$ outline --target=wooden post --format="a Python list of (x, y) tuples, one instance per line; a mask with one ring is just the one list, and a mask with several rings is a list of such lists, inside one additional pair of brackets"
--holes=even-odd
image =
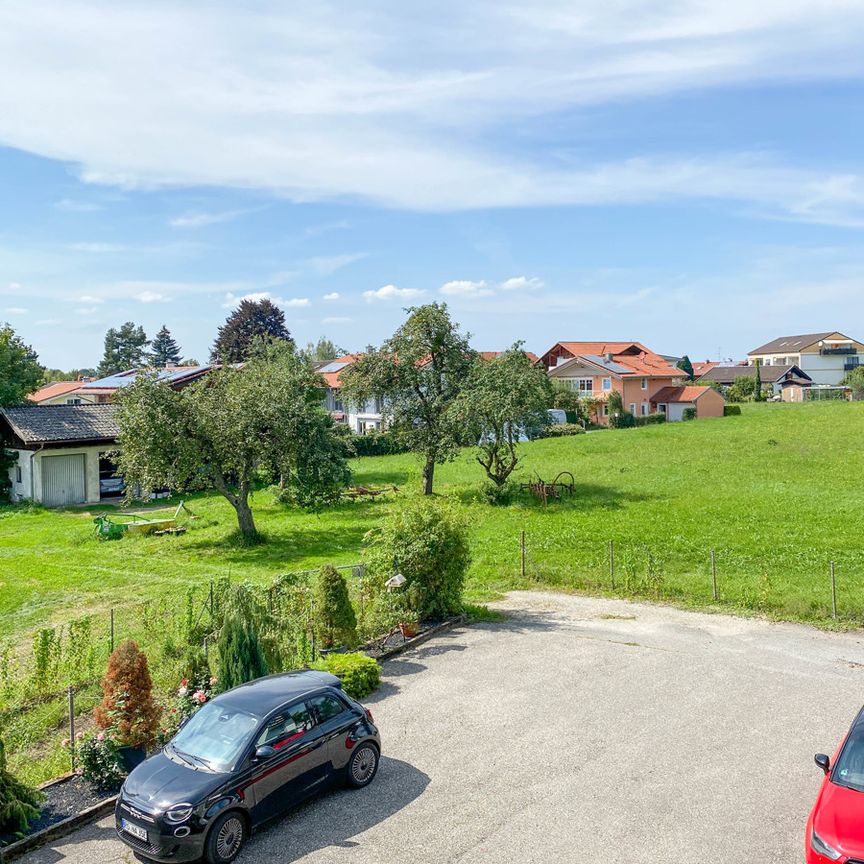
[(113, 607), (110, 610), (110, 649), (109, 653), (113, 653), (115, 640), (115, 611)]
[(832, 618), (836, 620), (837, 616), (836, 582), (835, 573), (835, 563), (832, 559), (830, 563), (831, 589), (832, 599)]
[(76, 766), (75, 755), (75, 727), (74, 704), (74, 689), (70, 684), (67, 689), (68, 702), (69, 724), (70, 758), (71, 770), (74, 771)]
[(525, 532), (523, 529), (520, 533), (520, 547), (521, 569), (521, 577), (524, 582), (526, 576), (526, 549)]
[(614, 558), (614, 541), (610, 539), (608, 547), (611, 590), (615, 591), (615, 581)]
[(206, 635), (203, 640), (203, 649), (205, 660), (209, 659), (209, 655), (208, 638)]
[(214, 589), (213, 582), (211, 579), (209, 586), (209, 605), (210, 609), (211, 619), (212, 620), (214, 616)]
[(718, 592), (716, 570), (716, 554), (714, 549), (712, 547), (711, 554), (712, 589), (712, 594), (714, 602), (718, 600)]

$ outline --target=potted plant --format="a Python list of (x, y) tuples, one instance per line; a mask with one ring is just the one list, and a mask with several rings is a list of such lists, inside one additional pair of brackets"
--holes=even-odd
[(314, 594), (314, 627), (323, 649), (322, 654), (344, 650), (343, 646), (353, 644), (356, 640), (356, 617), (349, 597), (347, 584), (344, 578), (334, 566), (327, 564), (322, 567), (319, 573)]
[(29, 787), (13, 776), (6, 766), (4, 743), (0, 739), (0, 835), (7, 834), (16, 836), (26, 831), (30, 822), (38, 818), (40, 813), (39, 808), (44, 796), (36, 790)]
[(161, 708), (155, 704), (152, 694), (152, 683), (146, 657), (133, 640), (126, 640), (110, 656), (106, 675), (102, 683), (104, 697), (94, 713), (97, 727), (108, 734), (117, 747), (117, 755), (126, 770), (130, 771), (146, 757), (146, 749), (154, 740), (158, 730)]
[(391, 592), (390, 597), (391, 613), (395, 622), (404, 638), (409, 638), (416, 636), (420, 619), (419, 609), (420, 601), (420, 589), (416, 584), (410, 584), (400, 590)]

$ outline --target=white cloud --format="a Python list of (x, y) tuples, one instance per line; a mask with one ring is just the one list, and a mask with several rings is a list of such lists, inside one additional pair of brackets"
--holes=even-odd
[(266, 299), (277, 305), (289, 308), (303, 308), (310, 306), (310, 300), (307, 298), (293, 298), (287, 299), (272, 295), (270, 292), (253, 292), (245, 294), (241, 296), (237, 296), (231, 292), (228, 292), (225, 297), (225, 301), (222, 306), (230, 309), (235, 307), (245, 300), (253, 302), (259, 302)]
[(135, 295), (135, 299), (146, 304), (158, 302), (168, 302), (171, 300), (163, 294), (155, 291), (145, 290)]
[(366, 257), (369, 254), (365, 252), (360, 252), (329, 256), (322, 256), (310, 258), (305, 261), (305, 264), (318, 275), (326, 276), (331, 275), (340, 269)]
[(8, 286), (8, 290), (12, 292), (20, 291), (22, 289), (22, 285), (17, 282), (10, 282)]
[(102, 205), (89, 201), (65, 198), (54, 203), (54, 207), (60, 210), (72, 212), (88, 212), (97, 211), (103, 209)]
[(21, 307), (7, 307), (3, 310), (5, 314), (14, 315), (23, 315), (28, 313), (28, 309)]
[(500, 288), (505, 291), (513, 291), (517, 292), (528, 291), (542, 288), (544, 284), (539, 278), (534, 277), (528, 278), (524, 276), (510, 278), (501, 283)]
[(400, 288), (392, 284), (388, 284), (378, 289), (364, 291), (363, 295), (368, 301), (398, 299), (412, 299), (422, 295), (426, 292), (420, 289), (404, 288)]
[(50, 318), (48, 319), (41, 319), (36, 321), (34, 325), (42, 327), (55, 326), (63, 323), (63, 320), (58, 318)]
[(75, 313), (82, 316), (88, 316), (94, 314), (98, 310), (99, 306), (86, 306), (84, 307), (80, 307), (75, 310)]
[(322, 319), (322, 324), (330, 324), (332, 325), (349, 323), (353, 320), (349, 317), (340, 317), (327, 317)]
[(170, 220), (169, 225), (174, 228), (191, 229), (230, 222), (249, 212), (245, 209), (215, 212), (197, 211), (191, 211)]
[(67, 245), (70, 250), (91, 253), (105, 253), (121, 251), (125, 248), (121, 245), (101, 242), (78, 242)]
[(323, 301), (335, 301), (340, 299), (340, 295), (339, 292), (331, 292), (323, 296)]
[(96, 296), (90, 295), (82, 295), (78, 297), (76, 302), (89, 305), (100, 304), (104, 303), (104, 298)]
[(485, 281), (455, 280), (446, 283), (441, 286), (440, 291), (442, 294), (450, 296), (473, 297), (484, 297), (493, 295), (494, 291), (489, 287)]
[[(864, 218), (860, 175), (837, 179), (830, 170), (784, 168), (779, 155), (709, 154), (694, 160), (678, 153), (651, 161), (637, 158), (605, 163), (580, 152), (537, 152), (533, 158), (505, 152), (509, 131), (540, 126), (545, 114), (576, 113), (587, 106), (723, 86), (859, 77), (864, 71), (864, 5), (858, 0), (731, 0), (727, 2), (632, 0), (604, 4), (553, 0), (519, 4), (445, 2), (436, 16), (410, 16), (388, 5), (284, 4), (263, 0), (251, 14), (243, 5), (154, 4), (139, 0), (107, 6), (87, 0), (46, 0), (40, 3), (0, 5), (0, 79), (17, 83), (0, 91), (0, 143), (78, 166), (85, 181), (136, 188), (201, 185), (263, 189), (303, 202), (342, 197), (422, 210), (668, 200), (686, 197), (756, 202), (776, 215), (831, 224), (856, 224)], [(176, 227), (192, 228), (234, 218), (239, 211), (193, 212), (172, 219)]]

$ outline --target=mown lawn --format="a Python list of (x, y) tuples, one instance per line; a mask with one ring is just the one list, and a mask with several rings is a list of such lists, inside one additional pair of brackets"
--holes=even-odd
[[(710, 548), (716, 549), (721, 601), (793, 618), (819, 619), (829, 612), (828, 561), (836, 560), (840, 617), (864, 617), (864, 403), (816, 403), (804, 405), (750, 405), (740, 417), (596, 433), (524, 444), (520, 481), (537, 473), (549, 480), (562, 469), (572, 471), (578, 484), (575, 497), (545, 507), (522, 493), (507, 507), (492, 507), (481, 499), (482, 471), (468, 451), (436, 472), (437, 493), (455, 500), (468, 516), (474, 555), (468, 593), (481, 599), (520, 583), (519, 534), (526, 531), (528, 577), (576, 588), (609, 587), (608, 540), (615, 540), (617, 584), (697, 603), (710, 601)], [(363, 535), (403, 496), (367, 503), (346, 503), (316, 515), (287, 509), (262, 490), (254, 500), (255, 519), (269, 542), (252, 548), (239, 547), (232, 539), (235, 524), (231, 508), (218, 496), (198, 495), (187, 502), (198, 518), (185, 535), (172, 538), (128, 536), (118, 542), (100, 542), (92, 537), (92, 512), (14, 508), (0, 509), (0, 635), (9, 638), (78, 614), (159, 596), (224, 575), (266, 583), (283, 572), (314, 567), (324, 562), (351, 563), (360, 560)], [(419, 467), (412, 456), (356, 459), (353, 467), (357, 483), (394, 483), (413, 495), (420, 486)]]

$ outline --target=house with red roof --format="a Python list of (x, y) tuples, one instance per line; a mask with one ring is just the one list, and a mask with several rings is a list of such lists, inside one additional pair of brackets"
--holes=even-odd
[(725, 398), (716, 390), (708, 386), (693, 385), (679, 386), (672, 385), (662, 388), (654, 393), (650, 401), (651, 411), (665, 414), (667, 421), (677, 421), (685, 419), (685, 412), (689, 409), (693, 409), (693, 416), (698, 419), (724, 416)]
[(382, 409), (382, 401), (378, 398), (371, 398), (362, 406), (354, 406), (343, 400), (341, 393), (342, 381), (340, 376), (357, 361), (359, 355), (346, 354), (331, 361), (321, 364), (317, 370), (326, 383), (325, 407), (336, 422), (346, 423), (354, 434), (365, 434), (384, 430), (384, 423)]
[(679, 384), (684, 373), (663, 357), (638, 342), (615, 342), (588, 341), (584, 342), (558, 342), (539, 358), (551, 378), (574, 390), (583, 398), (591, 400), (595, 406), (594, 421), (603, 424), (608, 423), (608, 397), (614, 391), (620, 392), (625, 409), (637, 416), (646, 416), (652, 412), (652, 399), (661, 389)]

